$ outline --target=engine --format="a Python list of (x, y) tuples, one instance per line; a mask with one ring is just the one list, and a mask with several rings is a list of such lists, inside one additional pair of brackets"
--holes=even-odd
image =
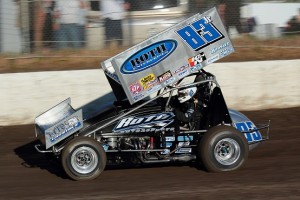
[(111, 162), (115, 162), (120, 163), (129, 161), (134, 164), (141, 163), (163, 163), (173, 161), (189, 161), (195, 159), (195, 155), (192, 155), (192, 151), (191, 142), (193, 142), (193, 136), (165, 136), (159, 135), (161, 136), (149, 137), (151, 136), (137, 137), (110, 137), (105, 139), (106, 143), (102, 143), (104, 148), (107, 152), (112, 152)]

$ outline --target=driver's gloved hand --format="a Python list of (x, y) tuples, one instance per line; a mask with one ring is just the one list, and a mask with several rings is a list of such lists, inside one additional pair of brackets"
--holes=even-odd
[(166, 107), (165, 111), (169, 112), (173, 112), (174, 110), (174, 108), (170, 106)]

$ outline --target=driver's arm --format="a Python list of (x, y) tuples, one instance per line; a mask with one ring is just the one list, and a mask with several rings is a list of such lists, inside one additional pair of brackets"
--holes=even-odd
[(193, 117), (194, 111), (195, 111), (192, 104), (189, 103), (187, 107), (187, 110), (184, 112), (179, 109), (181, 108), (176, 108), (174, 109), (174, 113), (179, 121), (181, 121), (187, 123), (191, 121)]

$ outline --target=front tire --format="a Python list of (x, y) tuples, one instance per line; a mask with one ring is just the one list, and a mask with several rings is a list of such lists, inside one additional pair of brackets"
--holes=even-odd
[(64, 170), (68, 176), (74, 180), (91, 180), (97, 178), (101, 174), (104, 169), (106, 165), (106, 154), (101, 144), (95, 140), (91, 138), (87, 137), (79, 137), (72, 140), (67, 144), (62, 153), (62, 165)]
[(200, 141), (198, 148), (199, 148), (199, 153), (200, 161), (204, 166), (207, 171), (212, 172), (234, 171), (240, 168), (244, 165), (246, 160), (247, 160), (248, 156), (249, 149), (247, 141), (243, 134), (238, 131), (233, 127), (221, 125), (222, 126), (217, 126), (210, 129), (203, 137)]

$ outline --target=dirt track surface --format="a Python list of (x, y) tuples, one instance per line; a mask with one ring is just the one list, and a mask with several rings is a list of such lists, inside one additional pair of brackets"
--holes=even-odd
[(94, 200), (99, 199), (109, 200), (122, 199), (128, 199), (135, 200), (144, 198), (149, 200), (160, 199), (168, 200), (181, 199), (268, 199), (276, 200), (281, 199), (300, 199), (300, 122), (300, 107), (295, 108), (243, 112), (256, 123), (270, 118), (271, 122), (270, 139), (251, 152), (245, 167), (239, 171), (224, 173), (208, 173), (192, 165), (174, 165), (127, 169), (123, 168), (115, 169), (106, 169), (97, 180), (78, 182), (68, 179), (59, 164), (46, 158), (45, 155), (37, 153), (34, 149), (35, 139), (33, 125), (29, 125), (9, 127), (0, 127), (0, 199), (26, 199), (30, 200), (39, 199), (49, 200), (56, 199)]

